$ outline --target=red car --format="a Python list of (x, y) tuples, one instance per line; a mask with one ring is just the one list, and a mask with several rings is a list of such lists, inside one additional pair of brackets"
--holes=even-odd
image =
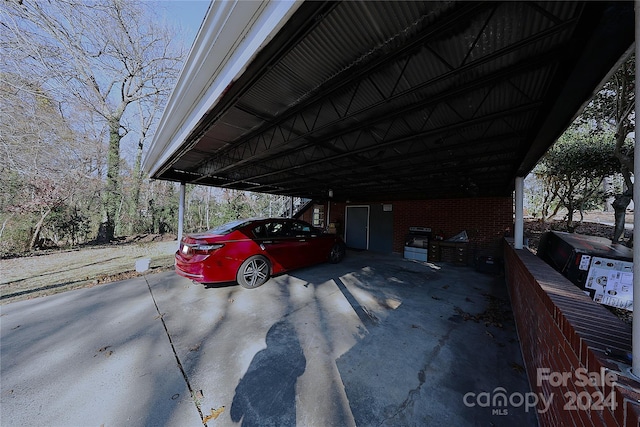
[(345, 245), (341, 238), (334, 234), (327, 234), (305, 222), (286, 218), (254, 218), (233, 221), (203, 233), (187, 235), (182, 240), (175, 256), (176, 273), (200, 283), (235, 282), (246, 288), (255, 288), (265, 283), (271, 276), (297, 268), (325, 262), (338, 263), (345, 257)]

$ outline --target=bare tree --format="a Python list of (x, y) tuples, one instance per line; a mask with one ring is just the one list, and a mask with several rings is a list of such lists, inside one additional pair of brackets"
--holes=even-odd
[[(10, 0), (2, 2), (0, 10), (3, 56), (6, 66), (37, 77), (44, 87), (59, 99), (74, 99), (96, 113), (108, 130), (108, 147), (106, 167), (106, 185), (103, 200), (104, 212), (102, 238), (109, 241), (114, 237), (118, 207), (122, 197), (120, 193), (120, 146), (122, 138), (133, 129), (127, 126), (126, 116), (131, 113), (131, 105), (151, 103), (156, 108), (161, 108), (163, 101), (172, 88), (183, 58), (183, 48), (179, 45), (174, 45), (172, 35), (151, 16), (150, 4), (132, 0), (103, 0), (88, 2), (73, 0), (59, 0), (52, 2), (33, 0)], [(142, 107), (141, 111), (148, 112), (150, 107)], [(137, 140), (144, 142), (145, 136)]]
[(0, 184), (4, 190), (0, 206), (0, 211), (5, 217), (4, 226), (13, 215), (26, 225), (34, 217), (27, 249), (33, 248), (38, 242), (46, 220), (53, 211), (65, 204), (82, 189), (86, 188), (95, 172), (93, 159), (95, 144), (71, 129), (69, 121), (62, 115), (57, 102), (37, 84), (14, 74), (0, 73), (0, 161)]
[(138, 232), (142, 231), (143, 226), (138, 214), (140, 207), (140, 194), (144, 178), (142, 168), (142, 158), (146, 143), (150, 135), (150, 131), (156, 122), (156, 120), (161, 112), (161, 107), (164, 102), (164, 97), (159, 95), (151, 98), (145, 103), (138, 103), (138, 113), (137, 117), (139, 124), (132, 180), (133, 181), (132, 196), (129, 214), (131, 219), (136, 218), (136, 220), (131, 222), (131, 232)]

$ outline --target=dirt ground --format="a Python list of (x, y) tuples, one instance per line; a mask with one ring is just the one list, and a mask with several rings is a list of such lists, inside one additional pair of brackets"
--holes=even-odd
[(0, 260), (0, 304), (49, 295), (78, 288), (95, 286), (104, 283), (120, 280), (141, 275), (135, 270), (136, 259), (150, 258), (150, 270), (161, 271), (173, 268), (174, 254), (178, 245), (176, 236), (142, 235), (124, 239), (113, 245), (90, 246), (69, 250), (51, 250), (36, 252), (31, 256), (6, 259)]
[[(576, 234), (581, 234), (608, 238), (612, 239), (614, 228), (614, 216), (613, 212), (586, 212), (584, 216), (584, 220), (575, 230)], [(545, 232), (553, 230), (558, 231), (566, 231), (565, 222), (562, 215), (559, 215), (553, 219), (544, 223), (538, 220), (526, 217), (524, 227), (525, 236), (529, 241), (528, 247), (535, 253), (537, 249), (540, 236)], [(633, 231), (632, 227), (633, 223), (633, 213), (628, 213), (625, 220), (627, 227), (623, 236), (621, 236), (621, 244), (631, 240)], [(574, 218), (576, 221), (580, 219), (578, 213)]]

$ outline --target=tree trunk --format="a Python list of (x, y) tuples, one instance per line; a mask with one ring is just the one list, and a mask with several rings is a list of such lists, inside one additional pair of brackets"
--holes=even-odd
[(545, 215), (543, 223), (544, 222), (545, 222), (552, 219), (553, 218), (557, 215), (562, 206), (561, 203), (557, 203), (553, 211), (550, 215)]
[(575, 226), (573, 222), (574, 208), (573, 204), (570, 203), (566, 206), (568, 210), (567, 217), (567, 231), (571, 233), (575, 232)]
[(1, 241), (3, 233), (5, 229), (7, 222), (11, 219), (13, 215), (9, 215), (4, 221), (1, 228), (0, 229), (0, 241)]
[(119, 173), (120, 157), (119, 152), (121, 136), (120, 135), (120, 121), (112, 117), (109, 122), (109, 143), (107, 159), (107, 178), (104, 201), (105, 217), (105, 221), (102, 225), (102, 235), (98, 236), (101, 243), (106, 243), (114, 239), (117, 212), (119, 203)]
[(616, 195), (612, 205), (614, 209), (615, 221), (614, 231), (612, 239), (612, 243), (618, 243), (621, 236), (624, 236), (626, 210), (630, 202), (633, 198), (633, 183), (631, 178), (633, 167), (633, 159), (622, 152), (622, 148), (628, 131), (622, 123), (619, 123), (616, 135), (616, 146), (614, 154), (619, 161), (621, 166), (621, 170), (627, 190), (622, 194)]
[(584, 219), (584, 203), (581, 203), (579, 209), (580, 219), (579, 224), (581, 225), (583, 223)]
[(612, 239), (612, 243), (618, 243), (620, 238), (624, 234), (625, 226), (625, 222), (626, 210), (632, 199), (632, 190), (627, 190), (625, 193), (617, 195), (612, 205), (614, 209), (615, 221), (614, 231)]
[(142, 185), (143, 177), (141, 164), (144, 145), (144, 140), (146, 136), (146, 130), (143, 130), (138, 143), (133, 173), (133, 196), (131, 202), (129, 215), (131, 219), (130, 228), (130, 232), (133, 233), (141, 232), (143, 227), (142, 226), (141, 217), (139, 213), (140, 199), (140, 194)]
[(41, 216), (36, 226), (29, 245), (29, 250), (33, 250), (37, 243), (45, 220), (47, 216), (51, 213), (51, 209), (49, 208), (42, 212)]
[(602, 185), (602, 189), (604, 194), (606, 198), (604, 206), (604, 212), (612, 212), (612, 205), (615, 199), (613, 195), (613, 177), (609, 176), (604, 179)]

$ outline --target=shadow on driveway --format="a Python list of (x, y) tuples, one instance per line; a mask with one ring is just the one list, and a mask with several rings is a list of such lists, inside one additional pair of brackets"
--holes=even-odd
[(231, 419), (235, 422), (242, 420), (242, 426), (292, 426), (296, 424), (296, 379), (304, 373), (306, 365), (306, 360), (294, 327), (285, 319), (274, 324), (266, 334), (266, 348), (258, 352), (254, 357), (247, 371), (236, 388), (230, 412)]
[(1, 306), (1, 396), (3, 425), (26, 425), (41, 419), (51, 426), (95, 425), (160, 426), (202, 426), (204, 418), (208, 426), (267, 425), (329, 426), (536, 425), (535, 411), (521, 407), (495, 408), (470, 404), (463, 397), (503, 388), (509, 393), (529, 393), (503, 277), (486, 276), (467, 268), (407, 261), (399, 257), (350, 252), (341, 265), (324, 264), (275, 277), (261, 287), (250, 291), (237, 286), (203, 287), (170, 272), (151, 274), (139, 278)]

